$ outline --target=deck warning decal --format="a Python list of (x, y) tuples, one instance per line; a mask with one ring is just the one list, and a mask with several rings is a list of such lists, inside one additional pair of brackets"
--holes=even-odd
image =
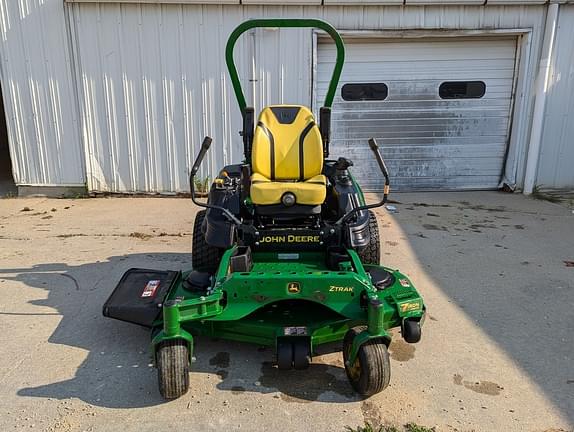
[(152, 280), (148, 281), (141, 295), (141, 298), (149, 298), (154, 296), (160, 284), (160, 280)]

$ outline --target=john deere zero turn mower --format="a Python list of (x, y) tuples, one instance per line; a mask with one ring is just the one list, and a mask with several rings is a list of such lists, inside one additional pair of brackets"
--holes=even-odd
[[(150, 327), (152, 331), (152, 350), (158, 371), (160, 392), (167, 399), (177, 398), (188, 391), (194, 335), (205, 335), (274, 347), (278, 369), (303, 369), (308, 367), (316, 346), (341, 340), (345, 369), (351, 385), (361, 395), (369, 396), (381, 391), (390, 383), (390, 364), (387, 348), (391, 340), (388, 330), (399, 326), (405, 342), (414, 343), (420, 340), (425, 311), (423, 300), (407, 277), (398, 271), (379, 265), (379, 234), (375, 215), (369, 210), (384, 205), (389, 191), (389, 175), (374, 138), (367, 141), (385, 180), (383, 199), (375, 204), (366, 204), (361, 189), (349, 171), (352, 161), (343, 157), (329, 159), (331, 107), (344, 61), (344, 44), (338, 32), (326, 22), (313, 19), (254, 19), (239, 25), (231, 34), (226, 47), (226, 61), (243, 120), (244, 162), (223, 167), (211, 186), (207, 203), (198, 202), (194, 192), (194, 177), (213, 140), (205, 138), (189, 175), (193, 203), (205, 209), (197, 213), (193, 229), (192, 270), (183, 272), (131, 269), (125, 274), (104, 306), (103, 315)], [(241, 34), (255, 27), (316, 27), (330, 35), (336, 44), (337, 59), (318, 124), (308, 107), (296, 105), (277, 105), (264, 108), (255, 123), (254, 109), (247, 106), (233, 58), (234, 45)]]

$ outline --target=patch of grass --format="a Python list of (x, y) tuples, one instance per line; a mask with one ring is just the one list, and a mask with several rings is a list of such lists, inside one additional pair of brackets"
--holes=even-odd
[(207, 176), (203, 178), (195, 178), (194, 181), (195, 192), (200, 193), (204, 194), (209, 192), (210, 178), (211, 177)]
[(392, 426), (387, 426), (381, 425), (377, 427), (373, 426), (369, 423), (366, 422), (364, 426), (359, 426), (355, 429), (348, 426), (346, 427), (346, 431), (349, 432), (400, 432), (400, 431), (397, 427), (390, 425)]
[(405, 426), (405, 431), (408, 432), (436, 432), (436, 428), (435, 427), (429, 428), (425, 426), (418, 425), (415, 423), (407, 423)]
[(384, 425), (374, 426), (367, 422), (366, 422), (364, 426), (358, 426), (357, 428), (353, 428), (348, 426), (346, 428), (346, 432), (436, 432), (436, 428), (434, 427), (431, 428), (424, 426), (419, 425), (415, 423), (409, 423), (405, 424), (402, 428), (392, 425)]

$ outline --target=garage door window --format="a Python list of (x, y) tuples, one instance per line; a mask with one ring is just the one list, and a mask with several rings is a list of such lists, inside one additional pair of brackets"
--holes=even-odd
[(388, 88), (386, 84), (382, 83), (349, 83), (342, 86), (341, 93), (342, 99), (346, 101), (381, 101), (387, 98), (388, 94)]
[(484, 96), (486, 89), (485, 83), (481, 81), (458, 81), (456, 82), (443, 82), (439, 88), (439, 95), (441, 99), (457, 99), (480, 98)]

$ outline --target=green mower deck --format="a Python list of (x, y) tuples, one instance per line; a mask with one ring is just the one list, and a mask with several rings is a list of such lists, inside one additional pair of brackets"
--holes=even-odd
[[(192, 334), (201, 334), (270, 346), (275, 346), (279, 337), (309, 337), (311, 350), (318, 345), (343, 339), (344, 334), (351, 328), (360, 325), (367, 325), (368, 330), (361, 342), (379, 337), (388, 345), (390, 338), (387, 329), (399, 327), (404, 320), (412, 319), (420, 322), (424, 315), (424, 307), (422, 299), (407, 277), (398, 271), (384, 268), (393, 275), (394, 283), (381, 291), (374, 287), (366, 270), (376, 267), (372, 265), (363, 266), (353, 250), (348, 251), (352, 261), (340, 263), (341, 271), (331, 271), (321, 263), (322, 254), (312, 253), (256, 253), (253, 257), (254, 265), (250, 272), (229, 273), (229, 259), (235, 251), (234, 247), (225, 253), (212, 290), (202, 295), (186, 290), (182, 282), (187, 274), (176, 281), (164, 304), (162, 320), (156, 322), (154, 326), (163, 329), (153, 338), (154, 347), (167, 339), (182, 338), (192, 342)], [(355, 360), (357, 346), (353, 346), (350, 362)]]

